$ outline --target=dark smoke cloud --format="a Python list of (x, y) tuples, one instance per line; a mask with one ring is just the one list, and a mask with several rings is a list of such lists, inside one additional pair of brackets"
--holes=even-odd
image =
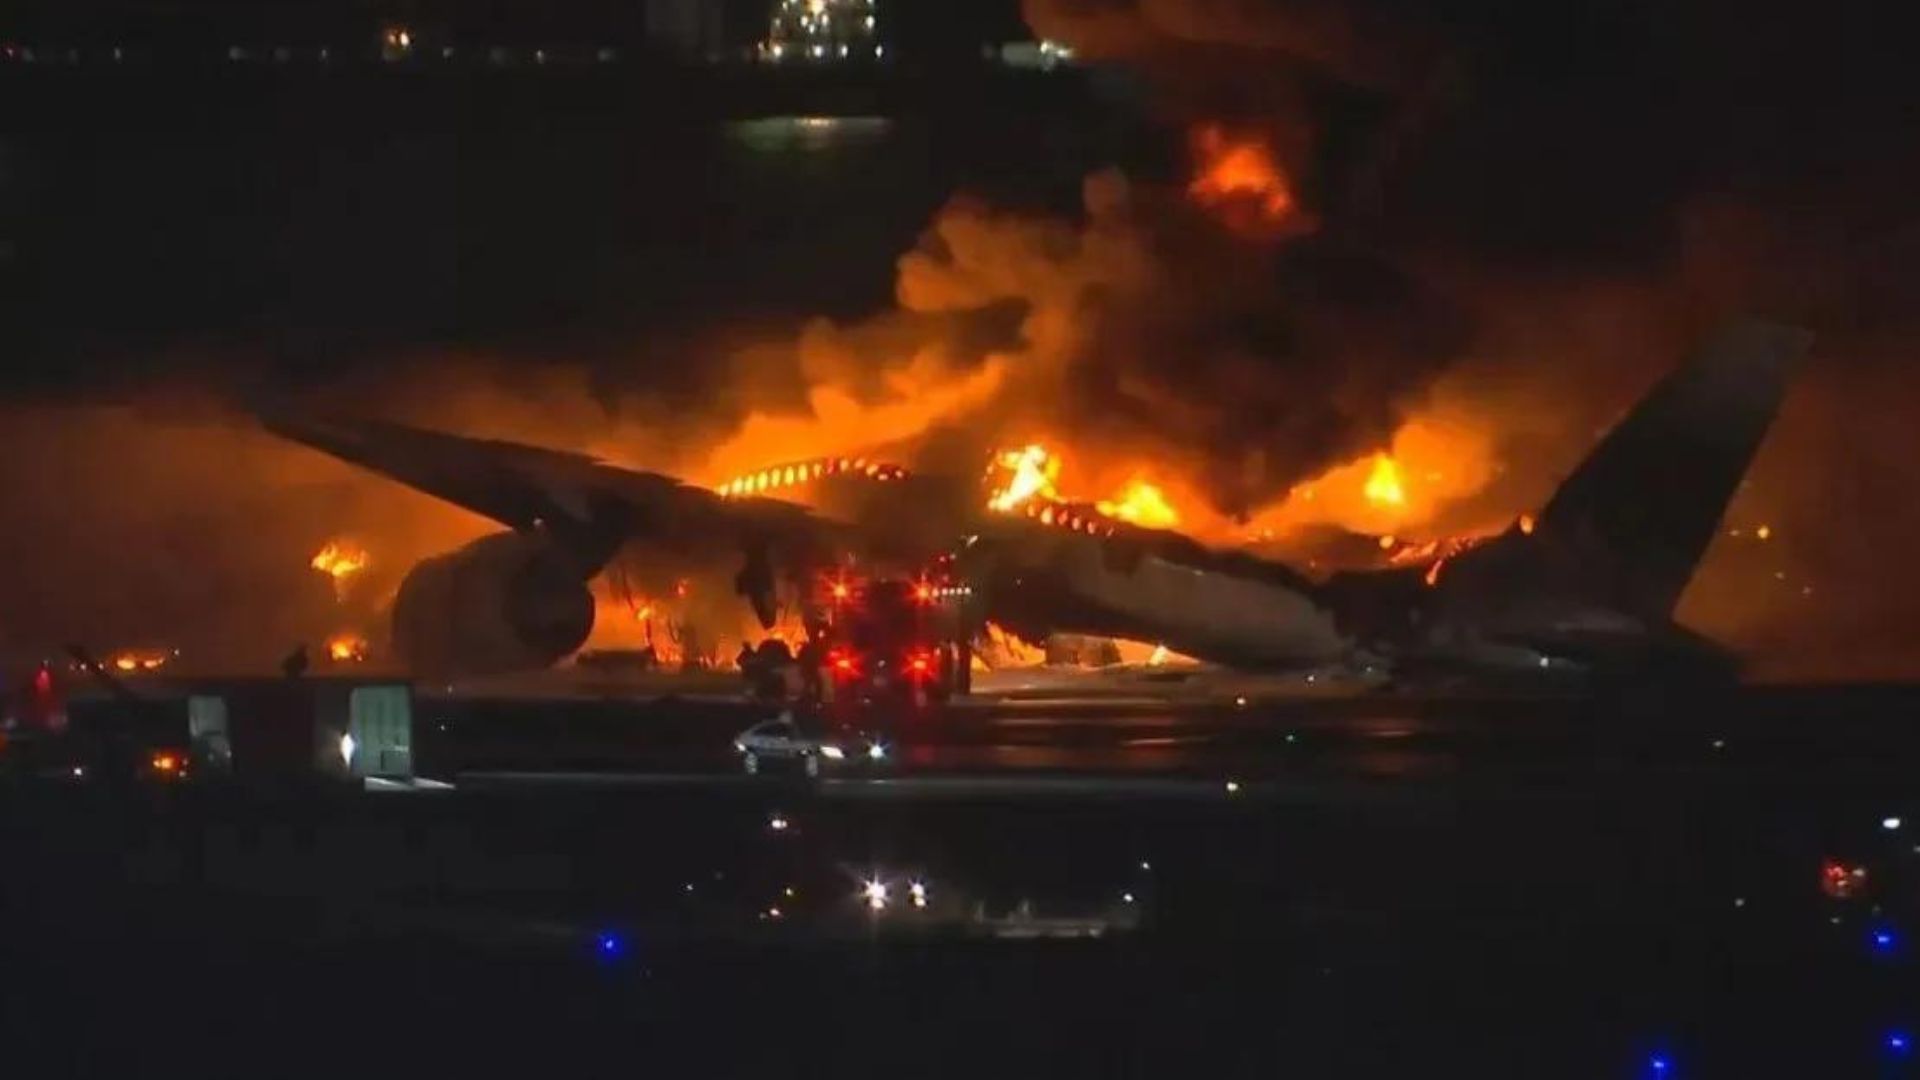
[[(1034, 31), (1148, 76), (1171, 126), (1224, 118), (1270, 132), (1320, 227), (1313, 243), (1364, 255), (1401, 285), (1372, 293), (1337, 325), (1400, 322), (1411, 299), (1445, 298), (1445, 324), (1460, 334), (1393, 351), (1335, 332), (1318, 348), (1288, 355), (1248, 333), (1225, 356), (1259, 356), (1265, 386), (1296, 382), (1295, 363), (1354, 394), (1304, 393), (1277, 423), (1320, 430), (1323, 447), (1368, 438), (1384, 417), (1436, 408), (1477, 417), (1497, 433), (1500, 467), (1479, 496), (1456, 503), (1436, 525), (1468, 524), (1539, 503), (1597, 435), (1709, 326), (1738, 313), (1801, 321), (1819, 334), (1817, 351), (1729, 516), (1729, 526), (1683, 604), (1683, 618), (1761, 651), (1764, 666), (1795, 674), (1911, 671), (1920, 659), (1905, 628), (1920, 611), (1920, 579), (1908, 554), (1916, 535), (1911, 418), (1920, 414), (1920, 390), (1909, 376), (1920, 310), (1920, 234), (1911, 196), (1920, 174), (1912, 106), (1920, 95), (1900, 36), (1871, 3), (1627, 2), (1578, 8), (1456, 0), (1418, 6), (1383, 0), (1025, 0)], [(1233, 365), (1190, 352), (1138, 382), (1164, 382), (1168, 370), (1255, 415), (1276, 404), (1262, 393), (1244, 395)], [(1189, 438), (1242, 430), (1252, 415), (1175, 407), (1164, 413)], [(1326, 308), (1310, 284), (1267, 293), (1284, 320), (1311, 324)], [(1172, 271), (1213, 282), (1216, 263), (1206, 259)], [(1245, 327), (1210, 315), (1199, 321), (1223, 334)], [(1312, 461), (1296, 442), (1289, 467)]]
[(1205, 491), (1230, 515), (1275, 498), (1304, 474), (1383, 442), (1400, 418), (1398, 394), (1437, 370), (1462, 344), (1449, 306), (1393, 267), (1366, 253), (1312, 240), (1276, 247), (1224, 229), (1173, 193), (1136, 185), (1112, 170), (1087, 179), (1083, 220), (1070, 222), (999, 212), (964, 199), (943, 210), (918, 249), (900, 260), (899, 300), (909, 312), (987, 312), (1012, 303), (1024, 314), (995, 417), (1005, 434), (1066, 435), (1071, 443), (1179, 465), (1206, 480)]
[[(576, 448), (713, 481), (715, 469), (941, 433), (925, 461), (977, 460), (978, 447), (1033, 434), (1120, 448), (1113, 462), (1152, 461), (1190, 478), (1227, 514), (1254, 508), (1330, 464), (1384, 446), (1404, 419), (1437, 411), (1487, 428), (1500, 464), (1482, 490), (1448, 506), (1433, 528), (1471, 527), (1539, 504), (1603, 428), (1716, 320), (1746, 311), (1800, 320), (1819, 333), (1818, 352), (1728, 518), (1745, 536), (1722, 538), (1682, 607), (1684, 617), (1805, 675), (1913, 670), (1910, 624), (1920, 608), (1912, 423), (1920, 397), (1909, 374), (1920, 269), (1911, 205), (1916, 176), (1906, 44), (1859, 5), (1493, 3), (1026, 0), (1034, 32), (1145, 76), (1170, 146), (1184, 146), (1190, 125), (1217, 121), (1262, 138), (1285, 162), (1312, 231), (1249, 238), (1191, 205), (1177, 180), (1107, 171), (1088, 178), (1080, 214), (1047, 218), (956, 199), (899, 264), (897, 312), (682, 351), (675, 364), (705, 374), (669, 395), (645, 364), (553, 365), (533, 373), (477, 358), (442, 357), (315, 379), (318, 399), (454, 429)], [(10, 408), (9, 431), (49, 452), (0, 458), (12, 527), (0, 550), (19, 582), (0, 615), (0, 645), (18, 649), (62, 638), (265, 654), (344, 621), (367, 622), (410, 561), (488, 530), (485, 522), (265, 435), (201, 395), (143, 392), (118, 405)], [(377, 559), (355, 607), (343, 610), (304, 559), (338, 533), (363, 537)]]

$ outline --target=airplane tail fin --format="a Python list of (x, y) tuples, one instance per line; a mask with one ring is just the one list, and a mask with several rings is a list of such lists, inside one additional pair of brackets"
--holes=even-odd
[(1727, 506), (1782, 401), (1790, 370), (1812, 341), (1808, 331), (1776, 324), (1743, 320), (1721, 329), (1691, 358), (1662, 380), (1600, 443), (1563, 483), (1542, 513), (1536, 535), (1575, 556), (1590, 584), (1606, 590), (1611, 604), (1645, 617), (1668, 618), (1717, 529)]

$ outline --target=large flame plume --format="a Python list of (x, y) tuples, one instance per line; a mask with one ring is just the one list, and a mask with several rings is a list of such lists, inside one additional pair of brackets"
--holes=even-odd
[(328, 541), (309, 561), (310, 568), (330, 576), (338, 599), (344, 599), (348, 579), (367, 568), (370, 560), (365, 549), (345, 540)]
[(1038, 444), (1030, 444), (1022, 448), (998, 452), (989, 471), (991, 476), (996, 470), (1005, 474), (1004, 484), (994, 489), (988, 500), (988, 508), (999, 511), (1009, 511), (1035, 498), (1047, 501), (1058, 501), (1060, 497), (1056, 485), (1060, 470), (1060, 461)]
[(1115, 499), (1097, 501), (1096, 508), (1103, 515), (1150, 528), (1171, 528), (1179, 525), (1180, 517), (1158, 485), (1136, 478)]
[[(1059, 484), (1063, 469), (1063, 458), (1036, 442), (1025, 446), (996, 452), (987, 470), (991, 490), (987, 502), (988, 508), (999, 512), (1023, 511), (1047, 524), (1059, 523), (1078, 528), (1082, 517), (1065, 504), (1084, 502), (1062, 494)], [(1180, 517), (1161, 486), (1136, 475), (1114, 497), (1092, 501), (1092, 508), (1103, 517), (1151, 528), (1171, 528), (1179, 523)]]

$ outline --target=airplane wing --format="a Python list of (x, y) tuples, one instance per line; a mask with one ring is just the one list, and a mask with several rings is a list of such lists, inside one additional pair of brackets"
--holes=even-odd
[(591, 456), (498, 440), (465, 437), (383, 421), (274, 413), (261, 417), (268, 430), (521, 531), (541, 528), (560, 537), (597, 570), (626, 540), (642, 537), (664, 550), (710, 555), (717, 547), (738, 545), (749, 559), (766, 559), (768, 548), (789, 552), (820, 549), (847, 541), (847, 527), (801, 506), (775, 499), (727, 497), (662, 474), (616, 467)]

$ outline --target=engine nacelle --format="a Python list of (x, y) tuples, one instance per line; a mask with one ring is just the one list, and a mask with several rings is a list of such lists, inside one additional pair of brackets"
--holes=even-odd
[(580, 564), (551, 540), (541, 535), (509, 532), (484, 537), (450, 553), (423, 560), (405, 577), (394, 603), (392, 628), (394, 647), (417, 675), (432, 678), (499, 673), (544, 668), (581, 647), (594, 625), (595, 604)]

